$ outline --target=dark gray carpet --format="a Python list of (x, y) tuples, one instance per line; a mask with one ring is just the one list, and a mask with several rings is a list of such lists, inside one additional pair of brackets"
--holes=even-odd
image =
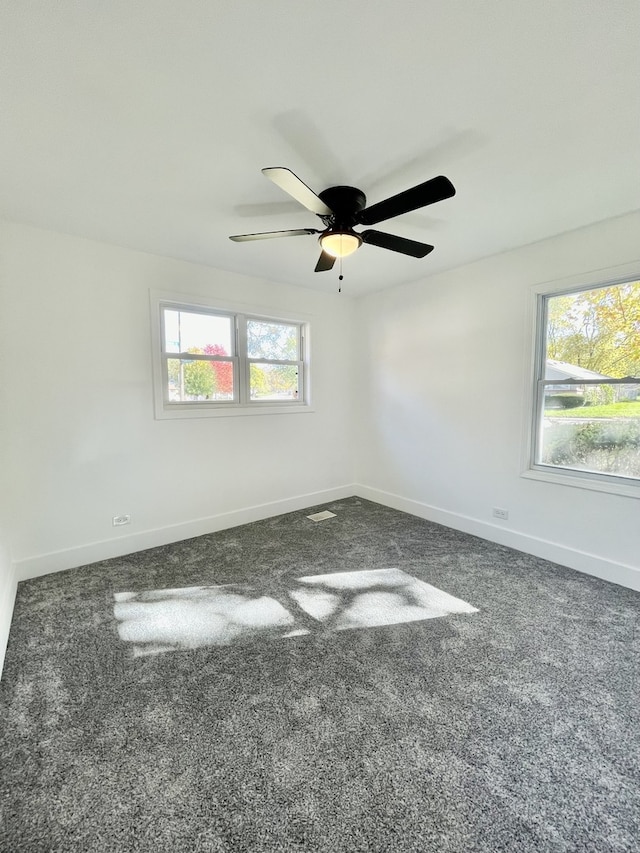
[[(20, 584), (0, 695), (1, 730), (0, 847), (3, 851), (332, 851), (640, 851), (639, 594), (354, 497), (327, 505), (338, 517), (315, 524), (300, 512)], [(227, 584), (239, 591), (247, 583), (279, 601), (299, 576), (394, 567), (472, 605), (478, 611), (389, 626), (334, 631), (331, 623), (287, 639), (249, 633), (230, 644), (133, 657), (133, 645), (120, 639), (114, 612), (114, 593)]]

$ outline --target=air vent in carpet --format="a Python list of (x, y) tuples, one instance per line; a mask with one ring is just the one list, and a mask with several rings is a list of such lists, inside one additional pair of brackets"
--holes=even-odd
[(307, 516), (307, 518), (315, 522), (319, 522), (331, 518), (336, 517), (336, 514), (326, 510), (324, 511), (318, 512)]

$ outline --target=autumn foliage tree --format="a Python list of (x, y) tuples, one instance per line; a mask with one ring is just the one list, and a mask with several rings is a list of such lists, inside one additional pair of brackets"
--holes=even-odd
[(547, 326), (547, 358), (569, 363), (613, 377), (640, 376), (640, 281), (622, 284), (550, 298)]
[[(232, 362), (226, 361), (213, 361), (208, 363), (214, 374), (216, 393), (223, 395), (233, 395), (233, 366)], [(222, 356), (229, 355), (221, 344), (207, 344), (204, 348), (204, 354)]]

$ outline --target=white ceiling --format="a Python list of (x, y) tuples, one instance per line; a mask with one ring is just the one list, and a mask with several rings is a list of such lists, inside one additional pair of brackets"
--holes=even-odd
[(245, 243), (231, 243), (230, 234), (321, 226), (320, 221), (260, 174), (264, 166), (288, 166), (316, 191), (341, 182), (362, 188), (371, 204), (441, 173), (451, 178), (458, 191), (454, 198), (375, 227), (435, 245), (435, 252), (420, 261), (367, 245), (344, 261), (345, 291), (355, 295), (400, 283), (640, 208), (640, 6), (636, 0), (397, 0), (249, 1), (227, 0), (3, 0), (0, 30), (1, 120), (0, 215), (6, 218), (273, 280), (334, 291), (337, 272), (313, 273), (319, 250), (314, 236)]

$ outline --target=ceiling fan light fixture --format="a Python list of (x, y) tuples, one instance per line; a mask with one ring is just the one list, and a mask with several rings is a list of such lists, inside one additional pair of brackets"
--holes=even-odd
[(345, 257), (356, 251), (362, 245), (362, 240), (356, 233), (348, 231), (330, 231), (320, 236), (320, 243), (324, 252), (336, 258)]

